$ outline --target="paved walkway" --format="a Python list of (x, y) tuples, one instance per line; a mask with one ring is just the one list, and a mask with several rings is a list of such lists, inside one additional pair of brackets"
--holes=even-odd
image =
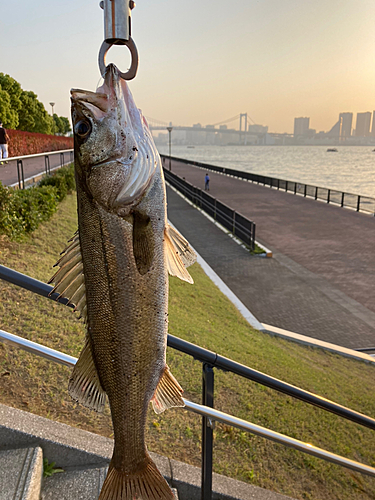
[[(192, 207), (168, 188), (168, 209), (170, 219), (179, 229), (215, 271), (260, 321), (266, 323), (332, 343), (351, 348), (375, 346), (375, 218), (274, 190), (210, 172), (211, 182), (210, 194), (257, 222), (257, 238), (275, 253), (272, 259), (253, 257), (229, 238), (197, 210)], [(172, 171), (195, 185), (202, 186), (205, 172), (201, 169), (172, 161)]]

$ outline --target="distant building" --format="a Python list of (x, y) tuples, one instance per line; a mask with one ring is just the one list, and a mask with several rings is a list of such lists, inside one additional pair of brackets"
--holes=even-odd
[(355, 132), (356, 137), (368, 137), (370, 134), (371, 112), (365, 112), (361, 113), (357, 113), (356, 127)]
[(250, 125), (252, 124), (248, 125), (248, 131), (249, 133), (258, 134), (264, 134), (268, 132), (268, 126), (264, 126), (256, 124)]
[(372, 127), (371, 130), (371, 136), (375, 137), (375, 111), (373, 111)]
[(325, 135), (328, 137), (334, 138), (338, 138), (340, 137), (341, 127), (341, 118), (339, 118), (339, 119), (335, 124)]
[(340, 137), (344, 138), (349, 137), (351, 137), (352, 131), (353, 113), (347, 112), (343, 112), (345, 113), (340, 113), (339, 118), (341, 125)]
[(294, 119), (294, 137), (308, 135), (310, 118), (308, 117), (300, 117)]

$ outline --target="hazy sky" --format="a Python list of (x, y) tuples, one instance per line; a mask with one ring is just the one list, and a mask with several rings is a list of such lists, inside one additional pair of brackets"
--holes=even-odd
[[(132, 19), (133, 36), (140, 54), (139, 74), (130, 84), (135, 100), (146, 116), (183, 125), (215, 123), (247, 111), (255, 122), (269, 126), (270, 131), (292, 132), (294, 116), (310, 116), (310, 128), (327, 131), (337, 120), (340, 112), (361, 112), (375, 110), (375, 2), (370, 0), (202, 0), (195, 2), (185, 0), (138, 0)], [(0, 0), (1, 23), (0, 36), (0, 71), (9, 74), (21, 83), (24, 89), (34, 91), (50, 112), (49, 101), (56, 101), (55, 112), (64, 116), (70, 116), (69, 90), (73, 87), (95, 90), (100, 77), (96, 58), (103, 38), (103, 12), (99, 7), (99, 0)], [(116, 62), (124, 72), (129, 62), (128, 50), (122, 46), (110, 49), (107, 62)]]

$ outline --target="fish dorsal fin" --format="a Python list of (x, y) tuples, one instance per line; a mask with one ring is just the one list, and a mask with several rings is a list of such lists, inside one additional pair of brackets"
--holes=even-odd
[(179, 277), (179, 278), (192, 284), (193, 280), (186, 268), (187, 267), (195, 262), (196, 258), (196, 254), (191, 248), (185, 238), (176, 230), (171, 226), (168, 223), (164, 233), (165, 235), (165, 249), (166, 253), (167, 269), (170, 275)]
[(159, 414), (169, 408), (174, 407), (184, 407), (185, 404), (182, 398), (183, 390), (175, 378), (171, 373), (167, 365), (164, 370), (163, 374), (159, 382), (154, 395), (151, 400), (155, 413)]
[(55, 293), (59, 293), (58, 298), (64, 297), (68, 299), (70, 304), (75, 304), (75, 311), (79, 311), (80, 315), (86, 323), (87, 318), (86, 297), (86, 292), (80, 243), (78, 231), (69, 242), (69, 244), (61, 254), (61, 257), (55, 265), (60, 267), (53, 277), (47, 282), (56, 284), (50, 294)]
[(68, 388), (70, 396), (76, 401), (88, 408), (102, 413), (106, 400), (106, 394), (101, 385), (97, 371), (94, 362), (89, 338), (87, 338), (86, 343), (74, 368), (70, 379)]

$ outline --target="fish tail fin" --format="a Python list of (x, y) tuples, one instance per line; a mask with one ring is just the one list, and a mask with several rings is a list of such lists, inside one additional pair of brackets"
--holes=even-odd
[(168, 484), (163, 477), (150, 457), (147, 457), (143, 467), (131, 473), (122, 471), (115, 468), (111, 463), (98, 500), (173, 500), (174, 496)]

